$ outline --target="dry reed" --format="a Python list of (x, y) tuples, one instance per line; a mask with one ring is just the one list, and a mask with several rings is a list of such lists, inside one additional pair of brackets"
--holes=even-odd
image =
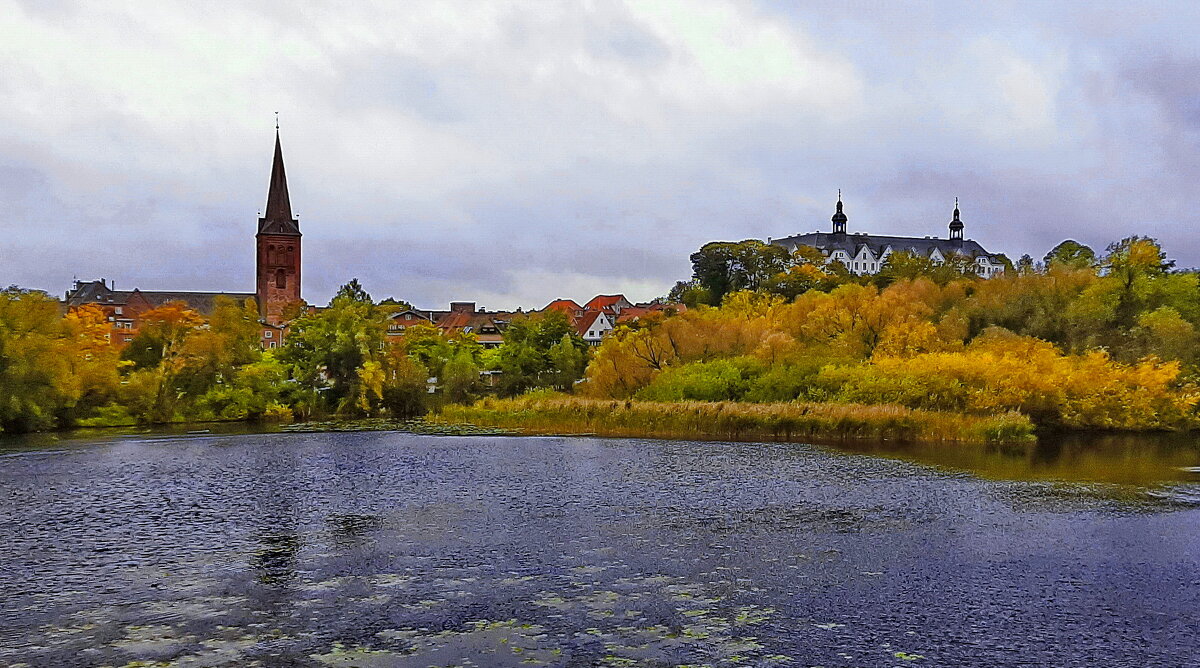
[(813, 440), (887, 440), (979, 443), (1033, 441), (1033, 424), (1026, 415), (1015, 412), (986, 416), (917, 410), (898, 406), (795, 402), (760, 404), (733, 402), (658, 402), (627, 400), (590, 399), (556, 394), (536, 394), (509, 399), (486, 398), (472, 405), (446, 405), (439, 414), (442, 420), (517, 429), (532, 433), (582, 433), (621, 437), (684, 438), (714, 440), (796, 441)]

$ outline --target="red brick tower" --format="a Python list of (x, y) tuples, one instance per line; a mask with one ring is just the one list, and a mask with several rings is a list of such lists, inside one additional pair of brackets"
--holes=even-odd
[(282, 323), (284, 310), (288, 305), (301, 302), (300, 288), (301, 276), (301, 235), (297, 220), (292, 215), (279, 136), (278, 126), (267, 202), (263, 217), (259, 219), (258, 232), (256, 236), (256, 293), (260, 313), (267, 322), (277, 324)]

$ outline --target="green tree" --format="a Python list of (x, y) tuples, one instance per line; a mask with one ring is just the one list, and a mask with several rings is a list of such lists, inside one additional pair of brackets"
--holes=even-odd
[(357, 302), (372, 302), (371, 296), (365, 290), (359, 282), (357, 278), (353, 278), (347, 283), (340, 287), (334, 298), (335, 300), (340, 297), (344, 297)]
[(382, 388), (383, 392), (382, 403), (391, 415), (400, 418), (409, 418), (424, 414), (427, 408), (427, 384), (430, 374), (426, 367), (413, 357), (405, 352), (402, 346), (391, 346), (385, 358), (385, 371), (386, 377)]
[(681, 303), (691, 309), (701, 304), (709, 304), (714, 303), (710, 292), (705, 288), (701, 287), (695, 279), (688, 281), (678, 281), (665, 298), (668, 303)]
[(1068, 239), (1060, 243), (1047, 253), (1043, 260), (1043, 264), (1047, 270), (1058, 265), (1077, 269), (1095, 268), (1098, 264), (1095, 252), (1089, 247), (1073, 240)]
[(211, 386), (196, 402), (212, 418), (235, 420), (264, 418), (273, 410), (281, 407), (280, 398), (287, 379), (287, 367), (269, 353), (255, 361), (241, 366), (234, 371), (228, 381)]
[(566, 339), (579, 350), (586, 350), (586, 345), (573, 330), (566, 316), (558, 312), (549, 312), (532, 317), (513, 320), (505, 332), (504, 341), (498, 350), (498, 368), (501, 372), (499, 384), (500, 393), (506, 395), (520, 394), (531, 388), (554, 386), (563, 380), (550, 354), (552, 348)]
[(713, 242), (706, 244), (690, 257), (693, 267), (693, 278), (698, 286), (707, 291), (710, 304), (719, 304), (727, 293), (742, 290), (757, 290), (768, 280), (787, 270), (792, 264), (791, 254), (783, 247), (753, 239), (737, 242)]
[(571, 391), (576, 381), (582, 378), (587, 362), (587, 354), (585, 344), (579, 338), (564, 334), (561, 339), (547, 350), (552, 372), (551, 386), (563, 391)]
[(382, 398), (383, 372), (378, 358), (385, 352), (387, 345), (387, 320), (385, 311), (375, 306), (355, 280), (338, 291), (328, 308), (306, 314), (292, 323), (286, 344), (280, 351), (279, 358), (291, 367), (293, 377), (305, 388), (311, 391), (316, 409), (333, 410), (342, 414), (368, 414)]
[(444, 395), (449, 401), (460, 403), (466, 403), (472, 400), (478, 389), (480, 371), (476, 361), (469, 351), (461, 350), (444, 365), (441, 379)]

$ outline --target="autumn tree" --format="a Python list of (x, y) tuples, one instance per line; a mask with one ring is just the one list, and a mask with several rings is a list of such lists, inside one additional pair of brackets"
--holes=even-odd
[(44, 293), (11, 287), (0, 292), (0, 431), (25, 431), (51, 428), (57, 424), (60, 411), (65, 404), (63, 381), (68, 377), (69, 369), (63, 351), (62, 329), (57, 303)]
[(63, 318), (64, 359), (68, 368), (60, 386), (64, 394), (67, 413), (64, 421), (71, 423), (114, 401), (120, 384), (120, 366), (118, 348), (112, 345), (110, 338), (112, 326), (101, 309), (95, 305), (85, 304), (71, 309)]
[(180, 383), (190, 395), (199, 396), (215, 385), (232, 382), (237, 370), (246, 365), (256, 362), (262, 357), (261, 330), (257, 305), (251, 298), (240, 302), (225, 296), (218, 296), (214, 302), (214, 307), (204, 326), (199, 327), (188, 336), (181, 351), (183, 359)]
[(126, 348), (124, 356), (132, 362), (134, 368), (123, 385), (123, 401), (140, 421), (154, 423), (169, 422), (178, 418), (177, 410), (187, 391), (177, 384), (187, 362), (184, 352), (187, 339), (204, 324), (203, 318), (183, 302), (172, 301), (141, 314), (141, 325), (138, 333)]

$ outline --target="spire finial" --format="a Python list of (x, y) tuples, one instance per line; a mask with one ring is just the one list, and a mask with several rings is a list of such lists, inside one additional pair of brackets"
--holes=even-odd
[(277, 132), (279, 129), (279, 113), (280, 112), (276, 111), (274, 112), (275, 116), (275, 124)]

